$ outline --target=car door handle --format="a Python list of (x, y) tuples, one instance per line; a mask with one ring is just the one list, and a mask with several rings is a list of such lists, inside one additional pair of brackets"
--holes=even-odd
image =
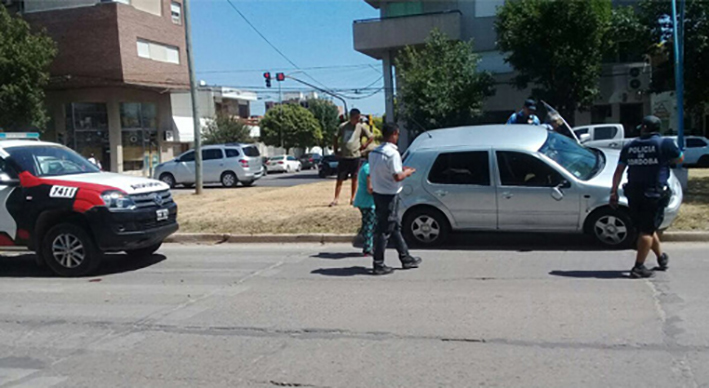
[(514, 195), (512, 193), (508, 192), (504, 192), (503, 194), (502, 192), (502, 197), (506, 199), (511, 199)]
[(442, 190), (438, 190), (434, 192), (437, 196), (441, 197), (445, 197), (448, 193), (447, 191)]
[(618, 147), (619, 144), (617, 142), (613, 142), (608, 145), (611, 147)]

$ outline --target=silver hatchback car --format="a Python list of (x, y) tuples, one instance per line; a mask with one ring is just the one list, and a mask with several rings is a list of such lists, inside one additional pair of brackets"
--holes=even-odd
[[(258, 148), (253, 145), (233, 143), (235, 144), (212, 145), (202, 147), (203, 173), (203, 183), (220, 183), (225, 187), (233, 187), (240, 183), (245, 186), (250, 186), (264, 175), (264, 170)], [(173, 187), (180, 184), (188, 187), (195, 184), (195, 173), (194, 150), (190, 150), (170, 161), (158, 165), (154, 171), (154, 178), (162, 181)]]
[[(415, 140), (404, 155), (404, 164), (416, 168), (417, 172), (405, 181), (400, 200), (403, 233), (409, 242), (419, 245), (438, 245), (445, 241), (449, 232), (456, 230), (588, 233), (607, 247), (628, 247), (635, 241), (635, 231), (629, 216), (626, 198), (621, 197), (619, 208), (613, 209), (608, 205), (612, 179), (619, 157), (619, 151), (587, 148), (566, 137), (537, 126), (515, 125), (493, 125), (435, 130), (424, 133)], [(682, 199), (682, 190), (676, 177), (672, 174), (669, 185), (673, 193), (661, 229), (668, 228), (677, 216)]]

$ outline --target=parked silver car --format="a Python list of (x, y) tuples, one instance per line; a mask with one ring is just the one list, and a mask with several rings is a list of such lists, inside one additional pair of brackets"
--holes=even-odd
[[(250, 186), (264, 175), (264, 171), (259, 151), (256, 146), (245, 144), (206, 145), (202, 149), (203, 171), (203, 183), (220, 183), (226, 187), (233, 187), (240, 183), (245, 186)], [(160, 164), (154, 169), (154, 178), (162, 181), (173, 187), (179, 184), (189, 187), (195, 184), (195, 173), (194, 150), (189, 150), (171, 161)]]
[[(516, 126), (493, 125), (436, 130), (427, 132), (419, 136), (404, 155), (404, 164), (416, 168), (416, 173), (405, 181), (400, 202), (404, 233), (408, 241), (422, 246), (442, 244), (450, 231), (461, 230), (588, 233), (592, 235), (601, 243), (610, 247), (627, 247), (635, 241), (635, 231), (628, 215), (627, 198), (621, 197), (619, 209), (613, 209), (608, 205), (612, 178), (619, 156), (619, 151), (587, 148), (564, 136), (536, 126)], [(677, 216), (682, 199), (682, 191), (678, 180), (672, 175), (669, 184), (673, 192), (661, 229), (667, 228)]]

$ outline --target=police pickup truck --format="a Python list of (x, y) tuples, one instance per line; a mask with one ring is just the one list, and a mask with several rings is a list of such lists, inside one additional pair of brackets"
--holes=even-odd
[(100, 265), (104, 252), (125, 252), (134, 256), (147, 256), (158, 250), (165, 238), (177, 230), (177, 207), (166, 184), (155, 180), (103, 172), (79, 154), (61, 145), (37, 140), (38, 134), (7, 134), (0, 135), (0, 246), (21, 246), (36, 252), (38, 265), (46, 265), (56, 274), (62, 276), (82, 276), (92, 273)]

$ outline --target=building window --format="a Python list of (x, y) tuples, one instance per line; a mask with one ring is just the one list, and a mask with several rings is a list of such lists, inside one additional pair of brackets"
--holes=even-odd
[(182, 8), (181, 4), (176, 2), (172, 2), (171, 5), (171, 15), (173, 23), (178, 24), (182, 24)]
[(72, 103), (66, 105), (66, 135), (62, 137), (62, 142), (80, 154), (87, 158), (92, 156), (100, 162), (104, 169), (110, 169), (110, 151), (107, 106), (103, 103)]
[(157, 109), (154, 104), (144, 103), (121, 103), (120, 110), (122, 132), (123, 166), (123, 171), (142, 171), (146, 174), (152, 174), (152, 170), (159, 162), (159, 152), (157, 140)]
[(409, 16), (414, 15), (418, 15), (423, 13), (423, 1), (396, 1), (394, 2), (386, 2), (383, 8), (383, 17), (387, 18), (396, 17)]
[(137, 42), (137, 51), (139, 57), (161, 62), (176, 64), (180, 64), (179, 57), (179, 48), (174, 46), (165, 45), (140, 39)]

